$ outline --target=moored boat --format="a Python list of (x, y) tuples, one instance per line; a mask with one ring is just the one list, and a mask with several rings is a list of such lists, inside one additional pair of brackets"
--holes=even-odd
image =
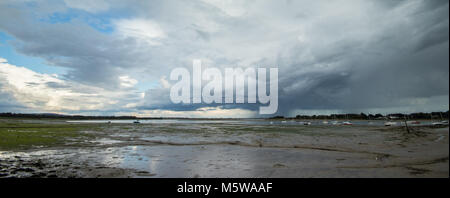
[(353, 125), (350, 121), (346, 121), (341, 124), (346, 125), (348, 125), (346, 126)]
[(389, 121), (390, 122), (385, 122), (384, 125), (387, 126), (393, 126), (397, 125), (397, 122), (393, 122)]

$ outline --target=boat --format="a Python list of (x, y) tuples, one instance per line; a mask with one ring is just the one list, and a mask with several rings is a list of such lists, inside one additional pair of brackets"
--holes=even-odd
[(433, 122), (432, 125), (435, 126), (441, 126), (445, 124), (442, 122)]
[(350, 126), (348, 125), (354, 125), (349, 121), (345, 121), (341, 123), (344, 125)]
[(137, 124), (141, 123), (137, 120), (136, 119), (133, 123)]
[(440, 114), (441, 122), (443, 125), (447, 125), (448, 124), (448, 120), (443, 120), (443, 117), (441, 111)]
[(330, 122), (326, 121), (323, 121), (322, 124), (328, 124)]
[(390, 122), (385, 122), (384, 125), (387, 126), (393, 126), (397, 125), (397, 122), (393, 122), (389, 121)]
[(441, 114), (440, 112), (440, 117), (441, 121), (437, 122), (433, 122), (432, 125), (435, 126), (440, 126), (447, 125), (448, 124), (448, 120), (443, 120), (442, 112)]
[(303, 122), (303, 125), (311, 125), (311, 122)]
[(421, 123), (418, 121), (407, 121), (407, 124), (411, 124), (416, 125)]
[[(354, 125), (349, 121), (343, 121), (345, 122), (342, 122), (343, 125)], [(347, 120), (348, 120), (348, 114), (346, 114), (346, 116)]]

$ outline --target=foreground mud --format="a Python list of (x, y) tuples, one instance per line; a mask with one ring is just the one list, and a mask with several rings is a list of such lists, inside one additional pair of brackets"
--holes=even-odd
[[(83, 135), (67, 137), (64, 144), (41, 145), (24, 149), (3, 149), (0, 153), (0, 177), (448, 177), (449, 127), (414, 126), (409, 133), (402, 126), (390, 127), (364, 125), (356, 126), (312, 126), (229, 122), (169, 123), (162, 122), (143, 124), (93, 124), (93, 128), (83, 127), (78, 133)], [(65, 123), (60, 121), (45, 121), (45, 125)], [(39, 123), (43, 121), (27, 121)]]

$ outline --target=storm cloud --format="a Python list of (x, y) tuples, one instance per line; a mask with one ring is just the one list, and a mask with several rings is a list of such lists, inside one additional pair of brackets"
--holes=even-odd
[[(160, 115), (171, 113), (182, 116), (179, 112), (207, 111), (210, 106), (215, 113), (227, 110), (245, 111), (245, 115), (254, 116), (257, 105), (223, 105), (219, 104), (179, 105), (171, 103), (169, 97), (170, 84), (175, 83), (165, 79), (173, 68), (180, 67), (191, 68), (193, 59), (202, 59), (206, 67), (279, 67), (279, 100), (278, 115), (339, 112), (373, 112), (380, 113), (449, 110), (449, 2), (445, 0), (385, 0), (339, 0), (335, 1), (289, 0), (249, 0), (245, 1), (221, 0), (178, 1), (174, 0), (134, 1), (46, 1), (1, 1), (0, 6), (0, 31), (14, 38), (1, 45), (9, 45), (22, 55), (43, 59), (46, 65), (65, 68), (66, 72), (58, 78), (61, 83), (47, 82), (45, 88), (71, 90), (76, 93), (80, 92), (75, 85), (94, 87), (107, 101), (113, 91), (121, 92), (120, 97), (114, 94), (115, 105), (108, 106), (106, 101), (99, 111), (107, 108), (109, 113), (150, 115), (158, 111)], [(20, 101), (19, 95), (7, 91), (11, 83), (5, 82), (5, 77), (0, 82), (0, 110), (23, 106), (30, 107)], [(86, 108), (82, 101), (74, 101), (80, 111), (96, 112), (91, 108)], [(13, 98), (15, 102), (6, 102), (5, 97)], [(27, 68), (33, 65), (19, 65)]]

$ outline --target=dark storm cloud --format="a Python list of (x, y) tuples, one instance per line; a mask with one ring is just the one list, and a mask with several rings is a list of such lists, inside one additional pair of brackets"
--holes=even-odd
[[(217, 67), (279, 67), (279, 114), (291, 114), (309, 110), (363, 111), (370, 109), (399, 109), (403, 111), (425, 110), (430, 111), (448, 109), (449, 77), (449, 35), (449, 2), (445, 0), (382, 0), (359, 1), (355, 0), (337, 1), (236, 1), (231, 4), (225, 4), (218, 1), (166, 1), (136, 1), (126, 4), (120, 2), (110, 3), (109, 8), (127, 10), (126, 19), (141, 26), (142, 18), (153, 27), (157, 24), (165, 34), (159, 39), (151, 40), (150, 44), (141, 41), (146, 38), (123, 37), (120, 26), (112, 22), (113, 33), (102, 33), (81, 20), (52, 24), (32, 19), (34, 15), (26, 12), (33, 8), (0, 6), (0, 29), (17, 39), (10, 43), (22, 54), (43, 58), (51, 65), (70, 68), (65, 78), (70, 80), (110, 88), (121, 87), (118, 77), (126, 74), (139, 77), (141, 81), (150, 79), (154, 81), (163, 76), (168, 76), (173, 67), (191, 67), (192, 59), (202, 58), (206, 65)], [(159, 109), (187, 111), (209, 106), (216, 107), (223, 104), (177, 105), (170, 102), (168, 88), (146, 90), (145, 98), (136, 105), (137, 110)], [(259, 105), (226, 105), (222, 108), (236, 108), (256, 110)], [(65, 12), (58, 3), (53, 10), (49, 8), (43, 13)], [(157, 34), (151, 28), (145, 31)], [(105, 10), (101, 7), (95, 10)]]
[[(196, 104), (190, 103), (192, 104), (186, 104), (182, 103), (176, 104), (170, 102), (170, 88), (157, 88), (149, 90), (145, 93), (145, 97), (142, 103), (137, 106), (137, 109), (142, 110), (162, 110), (185, 111), (195, 111), (195, 110), (207, 107), (220, 107), (223, 109), (246, 109), (256, 111), (258, 111), (260, 105), (262, 105), (258, 103), (254, 104), (230, 104), (214, 103), (210, 104), (202, 103)], [(247, 101), (247, 96), (245, 96), (245, 100)], [(192, 94), (190, 99), (192, 102)], [(224, 92), (221, 94), (224, 96)], [(223, 101), (225, 100), (223, 97)], [(192, 91), (192, 85), (191, 88)]]
[[(448, 1), (433, 2), (429, 1), (422, 1), (421, 6), (417, 8), (420, 12), (413, 10), (410, 15), (406, 9), (406, 14), (400, 13), (399, 17), (407, 18), (409, 24), (398, 24), (398, 28), (379, 29), (375, 27), (373, 31), (379, 31), (378, 36), (369, 38), (363, 41), (343, 40), (329, 47), (325, 52), (316, 52), (317, 60), (311, 64), (317, 65), (330, 63), (339, 65), (337, 70), (327, 70), (289, 74), (289, 72), (283, 71), (283, 77), (280, 83), (280, 87), (293, 87), (286, 91), (280, 90), (280, 113), (286, 113), (294, 107), (302, 110), (317, 109), (334, 109), (363, 111), (369, 108), (384, 108), (421, 105), (413, 103), (418, 99), (427, 100), (433, 97), (444, 97), (438, 105), (448, 106), (448, 86), (449, 81), (448, 40)], [(293, 63), (288, 71), (294, 68), (301, 68), (311, 63), (296, 63), (292, 60)], [(306, 88), (303, 82), (296, 90), (295, 85), (297, 81), (308, 81)], [(298, 49), (293, 48), (291, 53), (295, 54)], [(398, 2), (394, 5), (402, 5), (402, 2)], [(431, 104), (430, 108), (438, 109)], [(378, 20), (388, 20), (383, 17)], [(411, 107), (412, 112), (416, 109)], [(395, 17), (392, 21), (396, 21)]]
[[(449, 104), (445, 100), (448, 96), (448, 1), (372, 1), (374, 10), (368, 13), (373, 15), (364, 20), (359, 20), (357, 15), (348, 22), (340, 20), (338, 16), (320, 26), (312, 28), (309, 33), (313, 35), (309, 43), (287, 44), (278, 50), (276, 60), (264, 56), (253, 62), (253, 66), (269, 67), (275, 65), (279, 67), (279, 114), (290, 114), (293, 109), (306, 110), (327, 110), (332, 109), (346, 112), (388, 108), (405, 107), (411, 111), (420, 110), (414, 106), (425, 105), (425, 109), (434, 110), (440, 110)], [(148, 103), (140, 108), (159, 108), (173, 110), (193, 110), (206, 105), (175, 105), (162, 100), (158, 105)], [(159, 98), (168, 98), (168, 89), (164, 95), (161, 91), (151, 93), (151, 89), (148, 94), (152, 94), (156, 97), (145, 101), (155, 101)], [(319, 13), (301, 15), (304, 20), (309, 20)], [(256, 111), (255, 105), (239, 105), (239, 108), (247, 108)], [(231, 58), (215, 62), (230, 64)], [(285, 8), (281, 6), (274, 6), (272, 12)], [(445, 99), (439, 100), (437, 104), (432, 104), (436, 97)], [(239, 25), (232, 25), (238, 30)], [(214, 35), (207, 38), (214, 40)], [(418, 99), (423, 104), (418, 104)], [(279, 37), (275, 39), (284, 40)]]

